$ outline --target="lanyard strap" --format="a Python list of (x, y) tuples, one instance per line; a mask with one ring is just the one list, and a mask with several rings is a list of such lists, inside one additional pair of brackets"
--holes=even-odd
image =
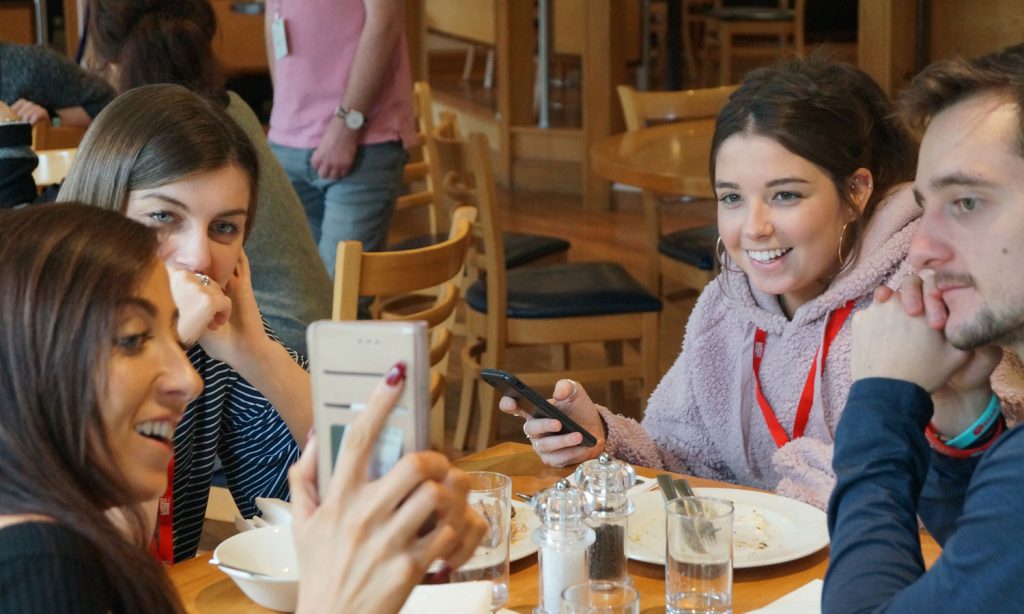
[(173, 457), (168, 467), (168, 479), (166, 492), (159, 498), (158, 507), (157, 537), (154, 543), (156, 549), (153, 553), (164, 566), (172, 565), (174, 561), (173, 526), (173, 484), (174, 462)]
[[(824, 340), (815, 354), (801, 394), (794, 423), (792, 440), (802, 437), (808, 421), (813, 403), (816, 373), (819, 355), (823, 369), (830, 345), (855, 307), (852, 299), (841, 308), (830, 313), (826, 325)], [(780, 448), (790, 441), (790, 437), (779, 421), (775, 412), (763, 394), (759, 379), (759, 372), (768, 334), (762, 329), (756, 328), (753, 347), (753, 370), (756, 398), (767, 426), (776, 444)]]

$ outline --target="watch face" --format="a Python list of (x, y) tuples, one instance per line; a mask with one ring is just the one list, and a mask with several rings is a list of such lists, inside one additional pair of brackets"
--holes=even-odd
[(354, 110), (349, 110), (345, 116), (345, 123), (350, 129), (357, 130), (363, 126), (365, 120), (363, 115), (360, 111)]

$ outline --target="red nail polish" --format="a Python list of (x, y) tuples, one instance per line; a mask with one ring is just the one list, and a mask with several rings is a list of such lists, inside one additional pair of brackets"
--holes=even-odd
[(386, 379), (386, 383), (390, 386), (395, 387), (400, 381), (404, 380), (406, 371), (406, 364), (403, 362), (397, 362), (388, 373)]
[(451, 573), (454, 571), (449, 565), (445, 564), (442, 569), (429, 576), (426, 582), (428, 584), (444, 584), (449, 582)]

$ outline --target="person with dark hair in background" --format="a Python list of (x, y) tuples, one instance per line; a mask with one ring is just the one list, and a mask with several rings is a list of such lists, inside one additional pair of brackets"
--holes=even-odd
[(295, 460), (312, 422), (311, 386), (304, 358), (282, 346), (262, 318), (254, 296), (243, 244), (258, 216), (256, 195), (258, 160), (251, 140), (221, 108), (175, 84), (141, 86), (120, 95), (99, 115), (83, 141), (57, 200), (76, 201), (115, 211), (159, 230), (159, 256), (168, 266), (174, 298), (182, 313), (177, 326), (193, 363), (207, 386), (202, 396), (190, 405), (176, 431), (173, 494), (173, 545), (161, 542), (163, 558), (176, 561), (194, 556), (200, 537), (216, 457), (220, 460), (237, 507), (246, 518), (256, 513), (255, 497), (288, 497), (287, 469)]
[(40, 45), (22, 45), (0, 41), (0, 102), (6, 103), (23, 120), (33, 125), (40, 121), (48, 122), (51, 114), (60, 118), (61, 124), (67, 126), (88, 126), (93, 119), (115, 95), (113, 89), (100, 78), (83, 69), (56, 52)]
[(250, 108), (236, 93), (224, 90), (224, 79), (212, 50), (211, 43), (216, 30), (216, 18), (208, 0), (91, 0), (89, 32), (95, 54), (106, 63), (100, 68), (120, 92), (146, 84), (171, 83), (182, 85), (222, 107), (244, 130), (256, 148), (260, 165), (257, 197), (261, 219), (246, 244), (256, 298), (263, 314), (286, 346), (306, 354), (306, 328), (311, 321), (330, 318), (332, 283), (320, 258), (300, 201), (280, 164), (270, 150), (262, 126)]
[[(1024, 506), (1024, 426), (1007, 427), (989, 379), (1004, 350), (1024, 358), (1024, 154), (1024, 44), (975, 59), (940, 61), (924, 69), (901, 95), (906, 115), (923, 133), (913, 191), (923, 213), (908, 260), (923, 272), (906, 280), (898, 292), (879, 288), (874, 303), (854, 318), (852, 359), (853, 383), (843, 417), (838, 426), (833, 464), (838, 481), (829, 506), (831, 549), (822, 602), (823, 612), (1018, 612), (1024, 599), (1024, 558), (1020, 514)], [(944, 548), (939, 558), (927, 572), (921, 557), (918, 518)]]
[[(894, 106), (869, 76), (851, 66), (814, 56), (749, 72), (718, 116), (711, 149), (710, 173), (717, 197), (722, 273), (704, 289), (690, 317), (681, 354), (651, 395), (642, 424), (593, 403), (582, 388), (567, 380), (559, 381), (552, 395), (562, 410), (599, 439), (597, 447), (581, 447), (579, 434), (555, 435), (561, 427), (555, 420), (529, 419), (523, 429), (545, 463), (560, 466), (592, 458), (604, 451), (628, 462), (780, 492), (823, 508), (834, 482), (830, 466), (834, 430), (849, 389), (850, 314), (864, 307), (879, 284), (898, 285), (908, 273), (904, 260), (919, 212), (903, 183), (913, 178), (914, 144), (904, 125), (893, 117)], [(506, 397), (499, 402), (502, 411), (518, 413), (516, 401)]]
[(266, 6), (267, 53), (274, 84), (274, 99), (268, 139), (301, 199), (322, 259), (333, 276), (338, 242), (346, 240), (361, 240), (364, 251), (383, 250), (407, 158), (406, 148), (415, 143), (410, 63), (404, 32), (404, 2), (400, 0), (271, 0)]

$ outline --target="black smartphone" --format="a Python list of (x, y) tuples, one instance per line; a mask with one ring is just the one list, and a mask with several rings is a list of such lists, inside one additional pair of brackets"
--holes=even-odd
[(482, 379), (497, 390), (503, 396), (508, 396), (516, 399), (519, 407), (534, 417), (544, 417), (559, 420), (563, 428), (556, 434), (560, 435), (575, 432), (579, 432), (582, 436), (582, 445), (586, 447), (594, 447), (597, 443), (596, 438), (561, 411), (549, 403), (545, 398), (529, 387), (514, 375), (501, 370), (484, 368), (481, 372)]

